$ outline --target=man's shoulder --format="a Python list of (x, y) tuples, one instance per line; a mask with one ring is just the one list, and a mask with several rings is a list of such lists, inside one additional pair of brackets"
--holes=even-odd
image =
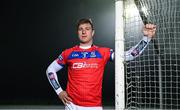
[(74, 45), (76, 46), (70, 47), (65, 49), (64, 51), (71, 51), (78, 48), (78, 45)]
[(111, 50), (111, 48), (107, 47), (94, 45), (94, 47), (100, 50)]
[(97, 50), (102, 54), (107, 54), (115, 52), (114, 51), (114, 50), (108, 47), (100, 46), (96, 46)]
[(61, 52), (64, 53), (68, 54), (77, 49), (77, 45), (66, 49)]

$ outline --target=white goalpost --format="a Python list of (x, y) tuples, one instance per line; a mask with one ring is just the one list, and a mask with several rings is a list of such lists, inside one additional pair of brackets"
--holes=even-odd
[[(115, 37), (115, 106), (116, 110), (134, 109), (139, 110), (147, 110), (155, 109), (162, 110), (164, 109), (169, 110), (173, 109), (180, 110), (180, 0), (115, 0), (115, 13), (116, 15), (115, 20), (116, 24)], [(128, 62), (124, 62), (124, 51), (137, 44), (137, 42), (143, 37), (142, 30), (142, 26), (147, 23), (153, 23), (157, 25), (157, 30), (155, 38), (151, 42), (145, 50), (142, 55), (138, 57), (134, 60)]]
[(124, 86), (125, 82), (124, 77), (124, 27), (123, 22), (124, 24), (123, 11), (123, 0), (117, 0), (115, 4), (115, 13), (116, 11), (115, 15), (116, 13), (115, 21), (116, 23), (115, 30), (116, 28), (115, 33), (115, 65), (117, 65), (119, 66), (115, 68), (115, 109), (118, 110), (123, 110), (125, 107), (125, 90)]

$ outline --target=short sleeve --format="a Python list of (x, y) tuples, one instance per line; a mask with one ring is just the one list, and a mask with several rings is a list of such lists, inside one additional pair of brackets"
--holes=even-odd
[(64, 66), (65, 65), (67, 61), (66, 60), (66, 54), (65, 53), (67, 52), (63, 51), (58, 57), (56, 60), (59, 65)]
[(114, 53), (113, 49), (108, 48), (104, 48), (105, 54), (104, 56), (106, 61), (113, 61), (114, 59)]

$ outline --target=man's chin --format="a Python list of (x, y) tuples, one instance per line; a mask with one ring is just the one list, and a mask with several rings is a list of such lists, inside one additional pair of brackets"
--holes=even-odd
[(81, 38), (80, 43), (84, 44), (88, 44), (94, 41), (88, 40), (82, 40)]

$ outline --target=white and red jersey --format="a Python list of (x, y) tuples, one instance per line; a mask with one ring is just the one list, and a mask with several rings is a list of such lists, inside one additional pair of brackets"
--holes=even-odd
[[(63, 68), (64, 64), (68, 66), (68, 81), (66, 90), (68, 94), (71, 98), (73, 103), (80, 106), (92, 107), (97, 106), (102, 106), (102, 84), (104, 69), (106, 64), (108, 60), (113, 60), (114, 56), (114, 52), (110, 48), (100, 47), (93, 45), (89, 48), (88, 49), (84, 49), (80, 48), (78, 45), (68, 49), (64, 50), (55, 61), (51, 63), (47, 70), (47, 76), (50, 83), (58, 95), (62, 90), (58, 81), (57, 75), (56, 72)], [(125, 60), (127, 61), (132, 60), (141, 54), (142, 52), (148, 44), (150, 40), (149, 38), (145, 37), (136, 45), (129, 50), (125, 52)]]

